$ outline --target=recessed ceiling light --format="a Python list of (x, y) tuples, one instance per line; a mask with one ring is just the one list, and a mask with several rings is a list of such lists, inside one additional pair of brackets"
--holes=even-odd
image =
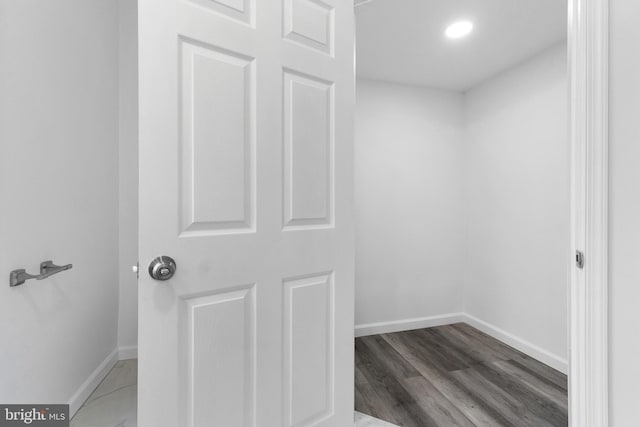
[(473, 23), (469, 21), (459, 21), (449, 25), (446, 29), (445, 34), (448, 38), (452, 39), (456, 39), (464, 37), (468, 35), (473, 29)]

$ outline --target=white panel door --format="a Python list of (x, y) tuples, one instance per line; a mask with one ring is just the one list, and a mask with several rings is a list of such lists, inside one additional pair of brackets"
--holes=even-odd
[[(354, 18), (351, 0), (139, 0), (140, 169), (139, 391), (138, 414), (140, 427), (352, 426), (353, 422), (353, 287), (352, 154), (354, 94)], [(151, 260), (162, 254), (176, 259), (177, 271), (169, 281), (153, 281), (146, 269)]]

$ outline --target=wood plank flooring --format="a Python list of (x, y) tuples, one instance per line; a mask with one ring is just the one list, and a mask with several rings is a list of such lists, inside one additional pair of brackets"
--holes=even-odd
[(567, 379), (565, 375), (464, 323), (357, 338), (355, 357), (355, 410), (404, 427), (459, 426), (536, 426), (568, 426)]

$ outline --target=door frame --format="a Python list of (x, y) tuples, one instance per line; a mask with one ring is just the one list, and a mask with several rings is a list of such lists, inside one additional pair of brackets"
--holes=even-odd
[[(608, 20), (609, 0), (568, 0), (568, 56), (570, 95), (571, 195), (571, 249), (569, 299), (569, 418), (571, 427), (608, 427), (608, 83), (608, 38)], [(579, 270), (573, 257), (577, 250), (584, 253), (584, 268)]]

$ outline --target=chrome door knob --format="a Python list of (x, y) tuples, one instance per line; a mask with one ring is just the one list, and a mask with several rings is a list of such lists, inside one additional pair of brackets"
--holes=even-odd
[(177, 266), (175, 262), (171, 257), (165, 256), (160, 256), (151, 261), (148, 270), (151, 277), (156, 280), (163, 281), (170, 279), (175, 273)]

